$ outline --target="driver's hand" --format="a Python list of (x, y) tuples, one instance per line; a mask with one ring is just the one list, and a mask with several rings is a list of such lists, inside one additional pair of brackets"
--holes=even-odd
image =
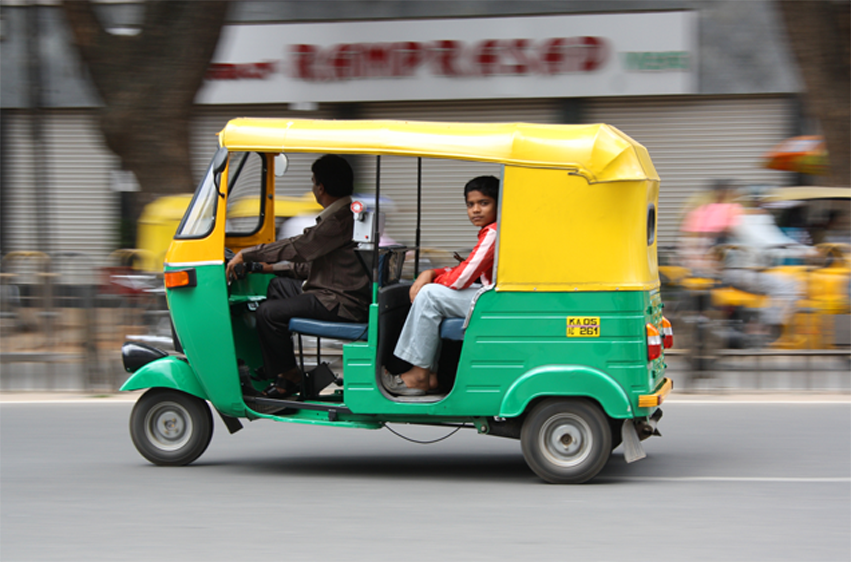
[(228, 282), (232, 282), (237, 278), (235, 270), (236, 265), (240, 264), (244, 262), (243, 256), (243, 252), (239, 251), (228, 263), (226, 267), (226, 278)]
[(462, 257), (458, 252), (456, 252), (453, 254), (453, 258), (457, 260), (459, 263), (464, 262), (466, 258)]

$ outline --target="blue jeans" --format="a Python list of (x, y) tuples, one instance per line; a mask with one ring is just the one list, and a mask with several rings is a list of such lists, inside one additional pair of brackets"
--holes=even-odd
[(417, 295), (411, 307), (393, 354), (417, 367), (425, 368), (432, 372), (436, 371), (440, 354), (441, 344), (439, 329), (442, 319), (452, 317), (466, 317), (472, 301), (479, 288), (475, 287), (459, 290), (454, 290), (439, 284), (432, 283), (423, 287)]

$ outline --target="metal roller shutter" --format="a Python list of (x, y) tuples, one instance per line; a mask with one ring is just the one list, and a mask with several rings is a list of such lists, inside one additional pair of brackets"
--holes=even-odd
[(584, 117), (586, 123), (602, 122), (613, 125), (646, 147), (660, 176), (659, 247), (676, 245), (680, 218), (685, 202), (693, 195), (709, 187), (712, 180), (726, 178), (734, 180), (739, 186), (772, 184), (781, 185), (792, 181), (789, 173), (761, 168), (761, 155), (792, 133), (794, 115), (791, 98), (775, 96), (722, 97), (690, 97), (655, 98), (601, 98), (588, 100)]
[[(475, 245), (478, 229), (470, 224), (466, 214), (463, 196), (463, 185), (475, 176), (486, 175), (501, 177), (501, 165), (434, 159), (423, 159), (421, 247), (452, 251), (471, 248)], [(386, 205), (382, 208), (386, 218), (386, 234), (397, 242), (412, 246), (415, 242), (416, 216), (417, 158), (381, 157), (381, 199), (388, 198), (394, 203), (389, 209)], [(356, 193), (374, 194), (376, 161), (375, 157), (361, 157)]]
[[(501, 176), (501, 165), (433, 159), (423, 159), (422, 235), (421, 247), (452, 251), (472, 248), (476, 242), (477, 229), (469, 223), (464, 207), (463, 186), (472, 178), (481, 175)], [(400, 102), (363, 104), (361, 117), (367, 119), (393, 119), (430, 121), (555, 123), (558, 119), (558, 100), (524, 100), (482, 100), (439, 102)], [(415, 158), (381, 157), (381, 195), (393, 200), (395, 210), (386, 214), (386, 234), (400, 243), (413, 245), (415, 240), (417, 163)], [(374, 194), (375, 174), (375, 158), (363, 157), (356, 171), (356, 191)]]
[[(45, 145), (39, 152), (39, 158), (46, 158), (48, 163), (50, 253), (55, 256), (62, 253), (81, 252), (91, 260), (89, 266), (103, 263), (116, 246), (119, 197), (111, 188), (110, 172), (118, 167), (118, 160), (105, 146), (95, 120), (94, 112), (89, 110), (45, 111), (43, 115)], [(35, 189), (33, 173), (34, 150), (29, 117), (26, 113), (12, 112), (6, 122), (8, 143), (4, 150), (8, 172), (7, 198), (2, 202), (7, 208), (5, 216), (10, 223), (7, 227), (9, 250), (35, 250), (37, 225), (34, 206)]]
[(2, 202), (5, 211), (4, 218), (7, 222), (5, 232), (7, 233), (6, 248), (12, 251), (38, 250), (35, 246), (37, 242), (35, 216), (35, 179), (33, 175), (33, 145), (29, 120), (26, 115), (10, 111), (4, 124), (7, 142), (4, 148), (4, 155), (7, 174), (5, 180), (7, 181), (5, 198)]

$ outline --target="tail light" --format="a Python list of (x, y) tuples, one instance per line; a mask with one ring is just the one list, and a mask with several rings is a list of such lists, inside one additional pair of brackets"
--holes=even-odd
[(660, 357), (662, 352), (662, 339), (659, 332), (655, 326), (649, 323), (646, 326), (648, 350), (648, 360), (651, 361)]
[(673, 334), (672, 325), (670, 321), (666, 318), (662, 316), (662, 338), (663, 344), (665, 349), (669, 349), (673, 347)]

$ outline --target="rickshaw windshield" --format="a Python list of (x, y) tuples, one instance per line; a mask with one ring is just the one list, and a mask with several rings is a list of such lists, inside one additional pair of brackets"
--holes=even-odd
[(266, 192), (266, 176), (267, 158), (263, 154), (248, 152), (230, 152), (230, 158), (232, 163), (228, 176), (228, 197), (225, 230), (227, 236), (249, 236), (256, 233), (262, 228), (264, 219), (263, 204)]
[(219, 187), (221, 173), (227, 160), (227, 149), (220, 148), (214, 157), (188, 208), (186, 213), (177, 230), (175, 238), (200, 238), (209, 234), (212, 230), (215, 223), (215, 217)]

